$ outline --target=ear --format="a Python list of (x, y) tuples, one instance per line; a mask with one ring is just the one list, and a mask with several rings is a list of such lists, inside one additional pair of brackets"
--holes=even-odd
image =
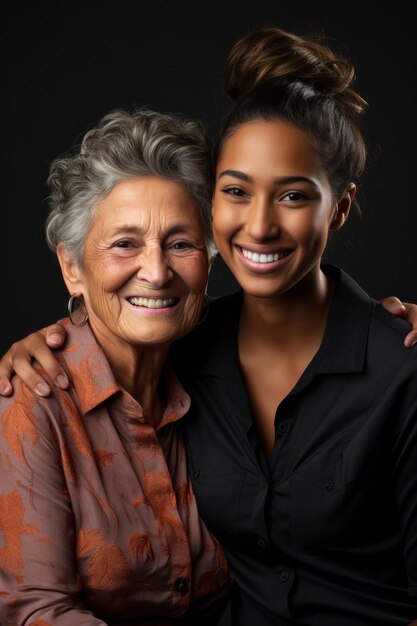
[(350, 183), (346, 192), (336, 205), (334, 214), (330, 223), (330, 230), (337, 230), (341, 228), (345, 222), (349, 214), (351, 206), (357, 190), (356, 185)]
[(67, 251), (60, 242), (57, 247), (57, 255), (64, 281), (68, 290), (71, 295), (75, 293), (83, 293), (83, 287), (82, 272), (78, 264), (73, 261)]

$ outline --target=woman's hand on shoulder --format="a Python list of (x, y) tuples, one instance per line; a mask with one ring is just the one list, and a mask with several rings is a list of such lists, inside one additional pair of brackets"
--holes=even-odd
[(40, 396), (49, 396), (51, 388), (33, 366), (32, 362), (33, 358), (40, 364), (50, 378), (55, 381), (56, 385), (64, 389), (68, 387), (69, 382), (65, 372), (56, 359), (51, 349), (57, 348), (63, 345), (67, 333), (61, 324), (53, 324), (29, 335), (23, 339), (14, 343), (0, 360), (0, 395), (9, 396), (13, 394), (13, 388), (11, 380), (15, 372), (33, 392)]
[(412, 347), (417, 341), (417, 305), (412, 303), (407, 303), (403, 302), (396, 297), (392, 296), (381, 299), (380, 304), (393, 314), (403, 318), (413, 325), (413, 329), (406, 335), (404, 342), (405, 347)]

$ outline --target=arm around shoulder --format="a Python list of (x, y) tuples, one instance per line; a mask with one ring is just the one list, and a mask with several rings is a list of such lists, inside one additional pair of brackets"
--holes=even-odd
[(67, 388), (68, 384), (68, 379), (65, 372), (53, 354), (52, 349), (63, 345), (67, 333), (61, 324), (53, 324), (29, 335), (23, 339), (14, 343), (0, 360), (0, 395), (9, 396), (13, 394), (12, 377), (15, 372), (33, 392), (40, 396), (48, 396), (51, 390), (49, 385), (35, 369), (32, 364), (33, 359), (37, 360), (50, 378), (58, 387)]

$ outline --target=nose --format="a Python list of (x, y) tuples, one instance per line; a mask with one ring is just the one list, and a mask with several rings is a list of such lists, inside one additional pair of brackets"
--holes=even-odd
[(140, 266), (137, 271), (137, 275), (140, 280), (145, 282), (154, 287), (159, 288), (166, 286), (173, 277), (173, 271), (170, 265), (169, 260), (163, 249), (158, 246), (153, 246), (151, 247), (144, 248), (140, 256)]
[(259, 241), (271, 238), (277, 236), (280, 230), (279, 222), (277, 213), (274, 209), (273, 202), (269, 198), (263, 197), (251, 203), (249, 208), (245, 225), (245, 232), (253, 239)]

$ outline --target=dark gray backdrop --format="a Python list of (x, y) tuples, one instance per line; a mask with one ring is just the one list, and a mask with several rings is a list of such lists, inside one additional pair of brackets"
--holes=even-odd
[[(365, 4), (303, 1), (269, 2), (257, 0), (247, 4), (240, 2), (114, 2), (34, 2), (29, 9), (3, 5), (1, 23), (2, 94), (1, 189), (1, 236), (0, 257), (2, 282), (0, 355), (15, 339), (66, 314), (67, 295), (56, 260), (44, 242), (43, 225), (47, 212), (45, 183), (50, 161), (73, 146), (102, 115), (116, 107), (131, 109), (140, 105), (199, 118), (213, 131), (224, 108), (221, 70), (231, 44), (247, 31), (260, 26), (277, 25), (300, 31), (317, 30), (336, 40), (357, 65), (357, 85), (371, 105), (366, 119), (371, 151), (370, 168), (365, 180), (361, 199), (364, 217), (350, 219), (350, 227), (329, 254), (329, 259), (347, 269), (375, 298), (395, 294), (407, 301), (417, 301), (415, 228), (416, 130), (414, 103), (416, 64), (414, 23), (404, 3), (388, 4), (386, 10), (376, 2), (366, 17)], [(220, 259), (216, 261), (208, 287), (212, 295), (228, 292), (235, 286)]]

